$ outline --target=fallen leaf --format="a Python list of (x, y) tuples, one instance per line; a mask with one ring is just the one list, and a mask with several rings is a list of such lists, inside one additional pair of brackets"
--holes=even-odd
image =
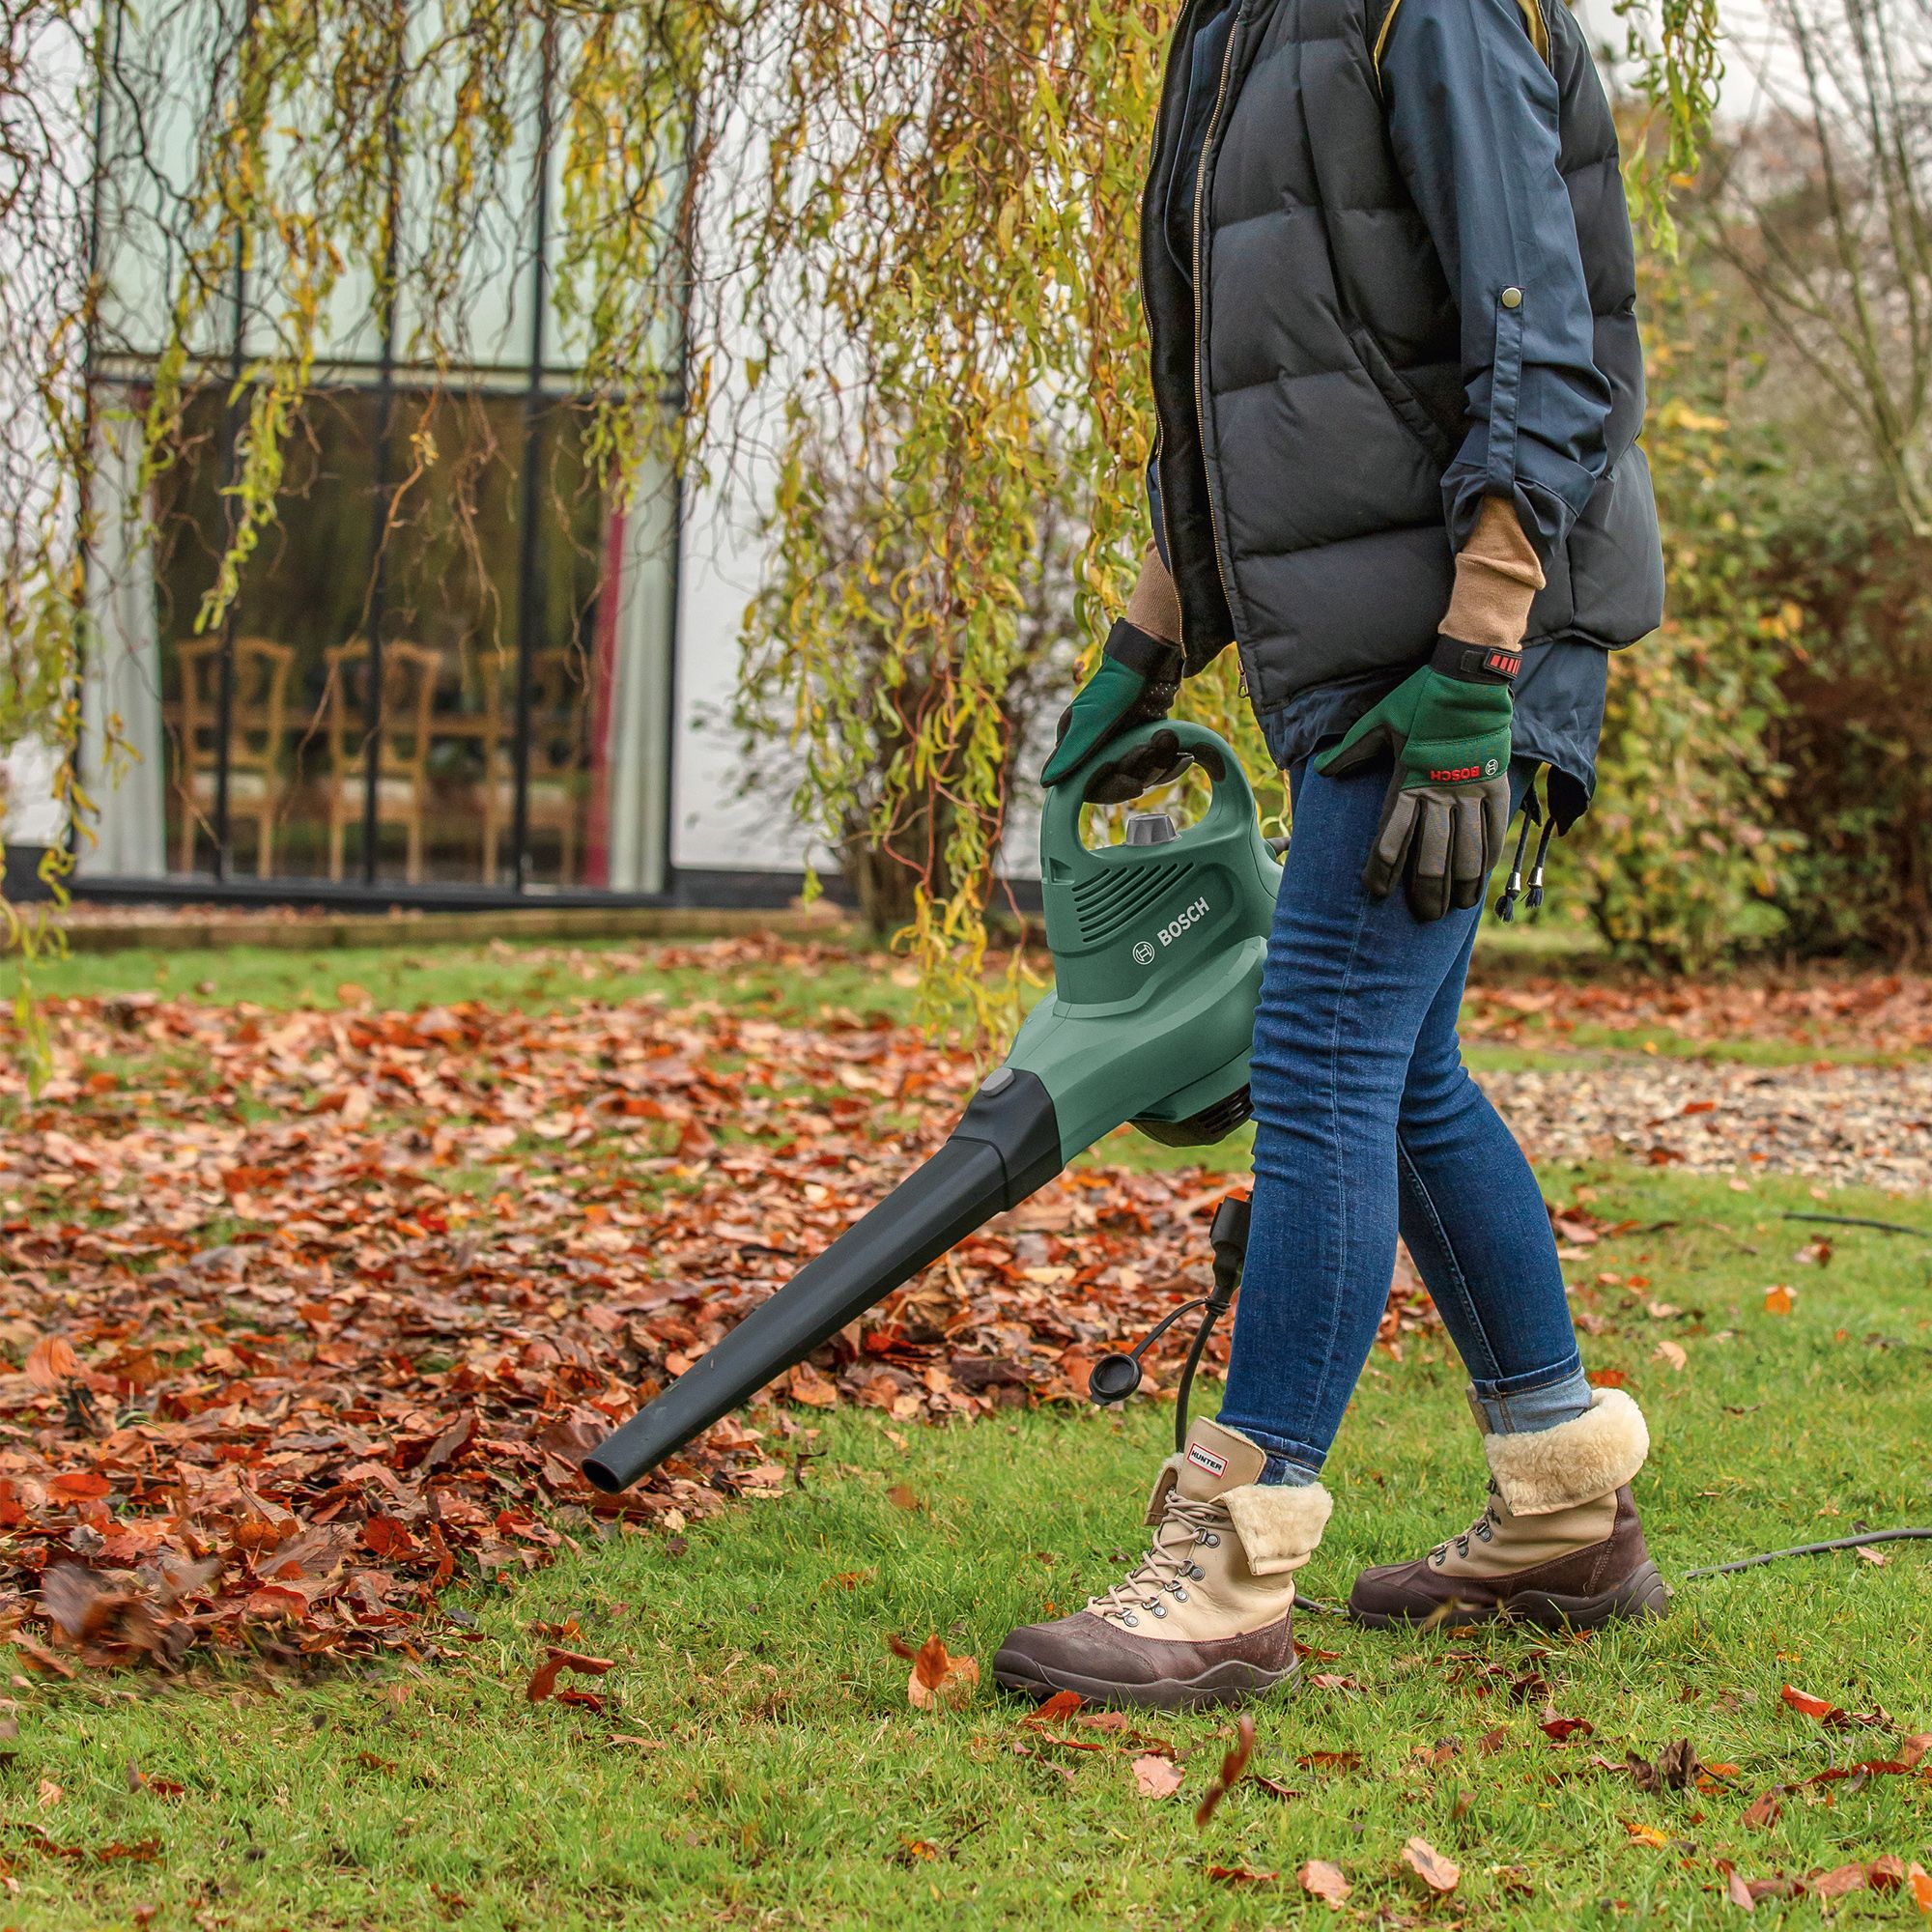
[(1060, 1690), (1052, 1694), (1023, 1719), (1023, 1722), (1035, 1725), (1044, 1725), (1065, 1721), (1081, 1709), (1084, 1700), (1079, 1693), (1069, 1690)]
[(1915, 1902), (1922, 1914), (1932, 1915), (1932, 1874), (1916, 1861), (1908, 1867), (1907, 1882), (1911, 1889)]
[(1835, 1708), (1829, 1700), (1818, 1697), (1787, 1684), (1780, 1690), (1781, 1701), (1802, 1715), (1821, 1720), (1832, 1716)]
[(1666, 1848), (1671, 1842), (1669, 1834), (1650, 1825), (1625, 1820), (1624, 1824), (1628, 1836), (1634, 1842), (1656, 1848)]
[(1218, 1776), (1208, 1788), (1197, 1808), (1194, 1821), (1197, 1829), (1205, 1828), (1222, 1800), (1245, 1772), (1254, 1747), (1256, 1733), (1253, 1716), (1243, 1713), (1238, 1719), (1236, 1742), (1225, 1754)]
[(1208, 1866), (1207, 1874), (1210, 1881), (1237, 1886), (1270, 1883), (1279, 1876), (1278, 1871), (1270, 1870), (1264, 1871), (1242, 1866), (1228, 1867), (1216, 1864)]
[(1539, 1720), (1539, 1728), (1553, 1741), (1560, 1743), (1574, 1736), (1588, 1736), (1594, 1733), (1594, 1725), (1587, 1719), (1557, 1715), (1553, 1705), (1548, 1705)]
[(1756, 1902), (1748, 1885), (1736, 1870), (1732, 1870), (1727, 1879), (1727, 1895), (1730, 1903), (1748, 1914), (1754, 1912)]
[(526, 1686), (525, 1698), (533, 1703), (544, 1702), (557, 1695), (556, 1679), (561, 1670), (569, 1670), (599, 1677), (613, 1667), (614, 1661), (588, 1656), (551, 1646)]
[[(977, 1660), (970, 1656), (952, 1657), (935, 1633), (913, 1655), (913, 1666), (907, 1682), (907, 1699), (913, 1709), (958, 1708), (971, 1698), (980, 1678)], [(902, 1648), (895, 1640), (894, 1649)]]
[(61, 1335), (47, 1335), (39, 1340), (29, 1350), (23, 1364), (24, 1373), (35, 1386), (45, 1391), (56, 1391), (66, 1382), (82, 1375), (82, 1366), (71, 1345)]
[(1134, 1758), (1131, 1768), (1139, 1797), (1150, 1799), (1162, 1799), (1174, 1796), (1182, 1782), (1182, 1773), (1169, 1758), (1149, 1754)]
[(1460, 1878), (1460, 1868), (1420, 1837), (1410, 1836), (1401, 1854), (1402, 1860), (1434, 1892), (1447, 1894), (1455, 1889)]
[(1658, 1342), (1653, 1351), (1654, 1358), (1664, 1362), (1675, 1372), (1684, 1372), (1688, 1363), (1687, 1350), (1675, 1341), (1663, 1340)]
[(1322, 1899), (1332, 1908), (1339, 1907), (1350, 1894), (1351, 1887), (1339, 1866), (1326, 1861), (1311, 1859), (1297, 1872), (1297, 1882), (1306, 1893)]
[(1841, 1897), (1864, 1889), (1867, 1882), (1865, 1867), (1861, 1863), (1848, 1863), (1821, 1874), (1808, 1882), (1820, 1900)]
[(1347, 1751), (1316, 1750), (1297, 1757), (1296, 1762), (1299, 1768), (1323, 1771), (1351, 1772), (1359, 1768), (1363, 1760), (1360, 1752)]
[(887, 1498), (895, 1507), (906, 1511), (918, 1511), (924, 1507), (923, 1500), (910, 1486), (899, 1483), (887, 1491)]
[(1867, 1882), (1872, 1889), (1885, 1892), (1898, 1889), (1905, 1882), (1906, 1870), (1904, 1861), (1895, 1855), (1884, 1855), (1870, 1862), (1866, 1869)]
[(1654, 1764), (1633, 1750), (1627, 1751), (1624, 1767), (1639, 1790), (1655, 1792), (1664, 1789), (1685, 1790), (1702, 1771), (1690, 1739), (1685, 1737), (1668, 1744)]
[(1780, 1284), (1773, 1287), (1765, 1293), (1763, 1304), (1765, 1314), (1776, 1316), (1786, 1316), (1792, 1312), (1795, 1301), (1795, 1293), (1789, 1286)]
[(1741, 1824), (1749, 1829), (1765, 1829), (1776, 1823), (1782, 1813), (1783, 1786), (1773, 1786), (1754, 1800), (1742, 1815)]

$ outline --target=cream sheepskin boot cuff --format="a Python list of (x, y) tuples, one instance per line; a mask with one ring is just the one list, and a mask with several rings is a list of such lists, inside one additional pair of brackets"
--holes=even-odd
[(1510, 1434), (1485, 1434), (1484, 1444), (1491, 1471), (1508, 1513), (1518, 1517), (1545, 1515), (1607, 1496), (1630, 1482), (1643, 1465), (1649, 1447), (1648, 1430), (1637, 1405), (1621, 1389), (1593, 1390), (1591, 1407), (1585, 1414), (1547, 1430)]
[(1307, 1485), (1249, 1485), (1232, 1489), (1219, 1499), (1228, 1510), (1252, 1574), (1258, 1577), (1281, 1575), (1298, 1569), (1309, 1561), (1320, 1542), (1332, 1510), (1332, 1495), (1321, 1484)]

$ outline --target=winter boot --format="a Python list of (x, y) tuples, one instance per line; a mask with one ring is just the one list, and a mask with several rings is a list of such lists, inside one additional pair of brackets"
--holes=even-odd
[(1508, 1616), (1542, 1626), (1590, 1628), (1615, 1620), (1662, 1615), (1669, 1594), (1647, 1550), (1630, 1487), (1649, 1449), (1646, 1426), (1634, 1402), (1620, 1390), (1596, 1390), (1586, 1414), (1545, 1431), (1483, 1436), (1492, 1476), (1487, 1511), (1468, 1530), (1410, 1562), (1370, 1568), (1359, 1575), (1350, 1598), (1349, 1612), (1359, 1623), (1376, 1627), (1430, 1621), (1463, 1623)]
[(1332, 1502), (1323, 1487), (1258, 1486), (1265, 1454), (1247, 1438), (1209, 1420), (1196, 1420), (1184, 1451), (1165, 1462), (1145, 1517), (1154, 1532), (1149, 1548), (1125, 1577), (1074, 1615), (1013, 1631), (994, 1658), (993, 1674), (1001, 1685), (1037, 1699), (1067, 1690), (1094, 1703), (1173, 1709), (1240, 1701), (1293, 1679), (1299, 1670), (1293, 1636), (1293, 1574), (1314, 1553)]

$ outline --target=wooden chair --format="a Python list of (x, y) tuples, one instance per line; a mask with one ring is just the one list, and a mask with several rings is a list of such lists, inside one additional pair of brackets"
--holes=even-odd
[[(569, 884), (574, 868), (583, 768), (583, 736), (589, 695), (581, 654), (566, 647), (534, 652), (531, 663), (526, 825), (530, 832), (549, 830), (559, 836), (559, 879)], [(483, 744), (484, 774), (481, 800), (485, 882), (496, 883), (501, 837), (514, 825), (515, 792), (516, 662), (511, 656), (501, 675), (488, 678)]]
[[(272, 873), (275, 820), (285, 786), (282, 763), (287, 688), (296, 654), (293, 647), (256, 636), (234, 639), (234, 671), (227, 750), (229, 818), (249, 817), (255, 824), (257, 876), (268, 877)], [(180, 643), (175, 651), (182, 678), (178, 714), (181, 740), (176, 789), (182, 802), (178, 867), (183, 872), (192, 871), (196, 833), (214, 810), (218, 784), (221, 638), (206, 637)]]
[[(439, 652), (399, 639), (384, 643), (376, 777), (377, 825), (401, 824), (407, 833), (406, 880), (412, 884), (420, 882), (428, 802), (432, 707), (442, 660)], [(327, 681), (325, 696), (329, 769), (329, 877), (342, 878), (347, 827), (363, 823), (367, 746), (366, 695), (371, 646), (363, 639), (327, 649)]]

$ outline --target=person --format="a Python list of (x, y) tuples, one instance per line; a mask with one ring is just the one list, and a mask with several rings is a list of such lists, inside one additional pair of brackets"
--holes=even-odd
[(1180, 682), (1235, 641), (1262, 732), (1292, 785), (1292, 831), (1259, 1003), (1250, 1077), (1255, 1131), (1251, 1234), (1222, 1406), (1159, 1471), (1145, 1556), (1081, 1612), (1012, 1632), (993, 1666), (1009, 1689), (1158, 1707), (1237, 1700), (1293, 1676), (1293, 1590), (1332, 1510), (1320, 1472), (1377, 1332), (1401, 1232), (1464, 1364), (1491, 1479), (1476, 1522), (1417, 1558), (1362, 1572), (1348, 1607), (1369, 1626), (1500, 1615), (1582, 1627), (1660, 1612), (1666, 1601), (1630, 1492), (1649, 1441), (1632, 1398), (1586, 1381), (1547, 1210), (1526, 1157), (1462, 1065), (1456, 1020), (1487, 883), (1519, 810), (1515, 895), (1530, 825), (1546, 815), (1531, 889), (1538, 893), (1549, 830), (1567, 830), (1589, 804), (1610, 653), (1662, 621), (1662, 557), (1640, 430), (1645, 399), (1632, 240), (1613, 117), (1578, 25), (1554, 0), (1187, 0), (1169, 50), (1140, 238), (1158, 438), (1148, 476), (1155, 542), (1096, 670), (1071, 704), (1044, 782), (1089, 781), (1096, 753), (1126, 725), (1166, 715)]

